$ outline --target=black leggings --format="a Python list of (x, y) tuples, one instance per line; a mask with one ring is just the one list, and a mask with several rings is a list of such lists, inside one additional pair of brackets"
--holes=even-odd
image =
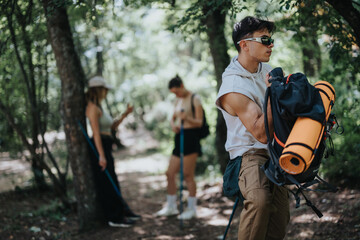
[[(101, 171), (101, 168), (98, 163), (98, 159), (92, 149), (90, 149), (90, 153), (91, 163), (95, 179), (95, 183), (98, 199), (102, 207), (104, 215), (106, 221), (118, 221), (124, 218), (124, 216), (130, 215), (132, 212), (123, 197), (118, 195), (113, 185), (105, 172), (106, 171)], [(114, 167), (114, 159), (112, 155), (112, 148), (113, 140), (111, 136), (101, 135), (101, 139), (107, 163), (106, 168), (113, 181), (121, 194), (120, 186), (118, 182)], [(95, 146), (93, 138), (91, 139), (93, 146)]]

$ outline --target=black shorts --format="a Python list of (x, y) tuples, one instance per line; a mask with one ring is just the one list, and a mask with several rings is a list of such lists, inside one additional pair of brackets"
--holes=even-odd
[[(192, 128), (188, 129), (184, 129), (184, 156), (189, 154), (198, 153), (198, 156), (202, 156), (199, 133), (200, 129), (201, 128)], [(175, 135), (175, 147), (173, 150), (172, 154), (176, 156), (180, 157), (180, 133), (179, 133)]]

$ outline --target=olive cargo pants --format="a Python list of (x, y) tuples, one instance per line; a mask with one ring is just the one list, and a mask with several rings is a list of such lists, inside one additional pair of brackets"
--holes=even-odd
[(243, 155), (239, 178), (239, 185), (241, 192), (245, 199), (244, 202), (244, 206), (240, 216), (240, 221), (238, 235), (238, 240), (280, 240), (284, 238), (286, 233), (286, 228), (290, 218), (289, 208), (288, 191), (285, 187), (280, 187), (268, 180), (265, 174), (260, 168), (267, 160), (268, 156), (266, 150), (255, 150), (257, 151), (248, 152)]

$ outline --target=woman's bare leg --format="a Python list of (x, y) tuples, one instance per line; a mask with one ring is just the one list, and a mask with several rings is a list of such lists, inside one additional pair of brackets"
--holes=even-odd
[(196, 162), (198, 155), (198, 153), (194, 153), (184, 156), (184, 166), (183, 164), (184, 170), (184, 179), (186, 183), (187, 188), (189, 192), (189, 196), (191, 197), (195, 197), (196, 195), (196, 189), (195, 174)]
[(177, 190), (176, 183), (176, 176), (180, 169), (180, 158), (174, 155), (172, 155), (170, 159), (168, 168), (166, 172), (167, 180), (168, 183), (167, 188), (167, 194), (170, 195), (176, 195)]

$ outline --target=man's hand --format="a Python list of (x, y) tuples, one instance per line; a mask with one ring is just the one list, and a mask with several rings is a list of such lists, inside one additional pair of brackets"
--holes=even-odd
[(267, 87), (270, 87), (271, 86), (271, 82), (270, 84), (269, 79), (273, 78), (268, 74), (270, 73), (266, 74), (265, 82)]

